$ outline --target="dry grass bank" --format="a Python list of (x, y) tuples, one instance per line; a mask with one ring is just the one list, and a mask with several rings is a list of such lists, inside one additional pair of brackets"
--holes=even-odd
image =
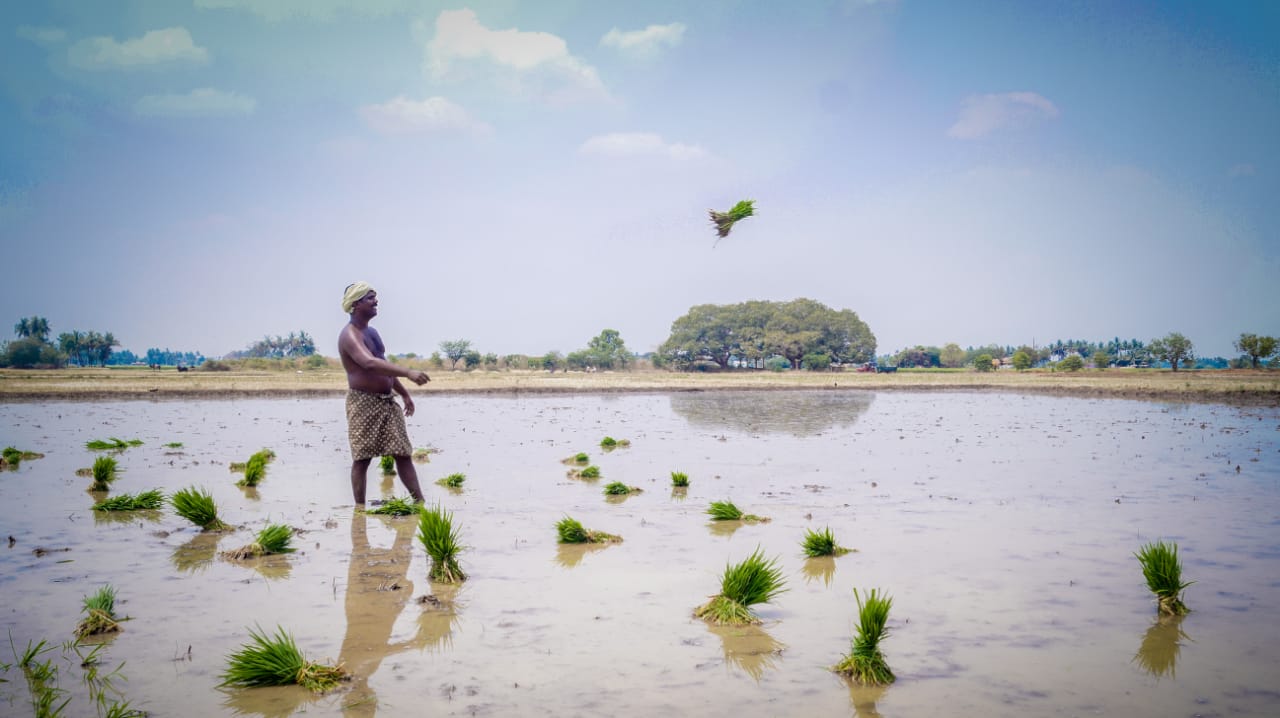
[[(423, 388), (412, 387), (414, 394), (453, 393), (590, 393), (699, 391), (726, 389), (790, 390), (827, 388), (886, 391), (1003, 391), (1128, 398), (1143, 398), (1280, 405), (1280, 371), (1229, 371), (1090, 370), (1073, 373), (962, 372), (867, 374), (854, 373), (764, 372), (684, 373), (653, 371), (550, 374), (544, 371), (432, 372), (432, 381)], [(125, 367), (117, 368), (69, 368), (57, 370), (0, 370), (0, 402), (58, 399), (88, 400), (111, 399), (284, 397), (340, 395), (346, 392), (345, 376), (339, 369), (202, 371), (178, 372), (171, 367), (157, 372), (146, 368)]]

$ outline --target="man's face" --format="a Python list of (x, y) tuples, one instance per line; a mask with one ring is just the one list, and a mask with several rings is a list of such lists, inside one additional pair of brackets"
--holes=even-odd
[(375, 316), (377, 313), (377, 307), (378, 305), (376, 291), (371, 291), (363, 297), (355, 302), (353, 306), (353, 313), (359, 312), (363, 312), (370, 316)]

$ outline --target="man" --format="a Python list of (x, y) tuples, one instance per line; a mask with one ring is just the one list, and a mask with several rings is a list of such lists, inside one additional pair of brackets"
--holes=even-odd
[[(377, 331), (368, 325), (377, 312), (378, 302), (375, 290), (366, 282), (358, 282), (346, 288), (342, 303), (343, 310), (350, 315), (350, 320), (339, 335), (339, 354), (348, 379), (349, 391), (346, 401), (346, 409), (352, 457), (351, 481), (354, 500), (357, 505), (365, 504), (367, 470), (374, 457), (392, 455), (402, 481), (417, 503), (424, 500), (412, 459), (412, 446), (407, 436), (404, 417), (413, 415), (416, 405), (398, 377), (406, 378), (421, 386), (430, 380), (426, 372), (402, 368), (385, 360), (385, 347)], [(399, 394), (404, 404), (403, 416), (393, 394)]]

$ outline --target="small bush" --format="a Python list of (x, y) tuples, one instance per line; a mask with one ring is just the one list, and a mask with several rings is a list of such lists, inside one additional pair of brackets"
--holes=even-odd
[(200, 365), (200, 370), (211, 372), (224, 372), (231, 371), (231, 366), (227, 363), (223, 361), (212, 359), (208, 359)]
[(1078, 355), (1073, 354), (1062, 359), (1056, 366), (1057, 370), (1073, 372), (1082, 370), (1085, 367), (1084, 360)]

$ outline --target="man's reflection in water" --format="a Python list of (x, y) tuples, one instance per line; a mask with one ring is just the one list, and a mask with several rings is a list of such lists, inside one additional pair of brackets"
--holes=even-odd
[(369, 681), (387, 656), (407, 650), (439, 646), (446, 643), (455, 619), (451, 596), (423, 607), (428, 610), (447, 612), (448, 620), (419, 621), (417, 634), (409, 640), (392, 643), (390, 639), (397, 619), (407, 604), (413, 600), (414, 585), (408, 578), (408, 570), (412, 560), (412, 547), (417, 523), (412, 516), (391, 518), (387, 521), (396, 533), (392, 548), (375, 548), (369, 545), (367, 530), (367, 514), (356, 509), (351, 522), (351, 550), (345, 599), (346, 633), (338, 657), (352, 677), (351, 689), (342, 702), (344, 715), (371, 716), (377, 713), (377, 697), (369, 686)]

